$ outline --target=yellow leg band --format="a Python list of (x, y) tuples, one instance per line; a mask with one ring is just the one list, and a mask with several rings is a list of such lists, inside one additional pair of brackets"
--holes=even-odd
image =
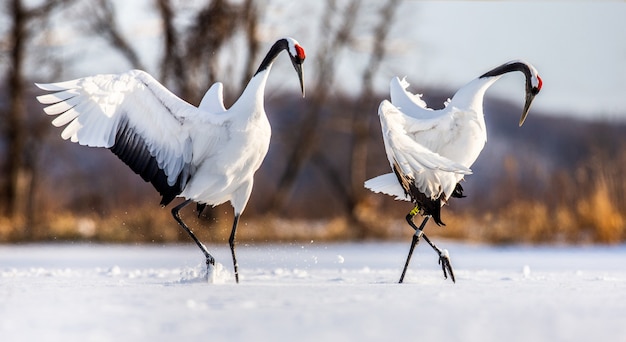
[(414, 208), (410, 211), (410, 215), (412, 216), (416, 216), (419, 212), (420, 210), (418, 206), (414, 206), (416, 207)]

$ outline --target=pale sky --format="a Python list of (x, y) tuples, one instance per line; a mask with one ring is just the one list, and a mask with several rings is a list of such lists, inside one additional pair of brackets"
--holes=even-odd
[[(544, 81), (544, 89), (533, 106), (579, 115), (626, 119), (626, 4), (622, 2), (561, 2), (478, 2), (408, 2), (404, 4), (407, 12), (418, 12), (407, 24), (402, 17), (398, 25), (407, 30), (411, 27), (416, 28), (415, 63), (401, 68), (414, 82), (420, 79), (429, 84), (454, 84), (459, 86), (502, 62), (517, 58), (524, 59), (536, 66)], [(515, 77), (505, 77), (492, 87), (490, 94), (504, 95), (513, 92), (523, 93), (523, 88)], [(515, 95), (514, 99), (521, 103), (524, 97)]]
[[(533, 108), (577, 117), (626, 120), (626, 2), (476, 2), (472, 1), (450, 2), (404, 1), (393, 22), (388, 41), (391, 53), (375, 79), (379, 90), (386, 93), (389, 80), (394, 76), (405, 76), (418, 92), (425, 86), (440, 86), (454, 90), (494, 67), (513, 59), (524, 59), (536, 67), (544, 81), (544, 88), (533, 104)], [(314, 64), (311, 60), (316, 54), (321, 9), (325, 1), (294, 1), (274, 0), (266, 3), (265, 16), (261, 21), (263, 37), (267, 37), (266, 47), (281, 36), (293, 36), (304, 46), (309, 58), (305, 67), (305, 78), (313, 81)], [(121, 21), (128, 33), (133, 35), (149, 72), (156, 74), (158, 60), (150, 56), (159, 56), (159, 50), (154, 46), (160, 37), (156, 15), (149, 10), (150, 1), (120, 1), (118, 5)], [(112, 55), (116, 52), (98, 47), (86, 47), (84, 41), (80, 43), (81, 59), (77, 64), (80, 74), (73, 77), (97, 73), (122, 72), (130, 67)], [(341, 67), (334, 87), (350, 91), (360, 90), (360, 77), (368, 57), (367, 51), (356, 49), (340, 55)], [(505, 76), (488, 91), (486, 96), (500, 96), (522, 105), (524, 98), (523, 76), (511, 74)], [(276, 62), (274, 74), (288, 73), (288, 79), (272, 75), (267, 86), (298, 90), (289, 63)], [(361, 41), (367, 42), (378, 19), (371, 15), (361, 19), (357, 26), (357, 37)], [(364, 1), (364, 7), (375, 9), (380, 1)]]

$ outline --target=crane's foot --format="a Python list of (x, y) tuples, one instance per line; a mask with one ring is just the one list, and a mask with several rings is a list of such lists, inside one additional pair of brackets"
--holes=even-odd
[(452, 267), (450, 263), (450, 259), (448, 251), (444, 249), (445, 250), (438, 250), (439, 254), (439, 264), (441, 265), (445, 280), (446, 279), (447, 279), (449, 274), (452, 281), (455, 283), (455, 278)]
[(206, 257), (206, 263), (207, 267), (212, 266), (210, 265), (215, 266), (215, 261), (214, 257), (212, 257), (209, 253)]
[(206, 271), (205, 280), (210, 283), (213, 283), (214, 277), (215, 279), (215, 271), (216, 273), (215, 266), (215, 260), (209, 253), (208, 255), (207, 253), (205, 262), (206, 264)]

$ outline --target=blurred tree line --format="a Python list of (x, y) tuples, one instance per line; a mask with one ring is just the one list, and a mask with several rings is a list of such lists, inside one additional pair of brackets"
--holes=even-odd
[[(375, 109), (385, 95), (374, 92), (374, 79), (389, 56), (386, 43), (399, 1), (325, 0), (320, 17), (315, 19), (319, 38), (315, 47), (303, 43), (309, 54), (305, 66), (307, 97), (303, 100), (293, 93), (268, 90), (266, 108), (274, 130), (269, 155), (255, 178), (255, 188), (243, 221), (251, 223), (240, 231), (241, 239), (258, 240), (399, 238), (408, 234), (402, 220), (410, 205), (364, 190), (363, 181), (388, 170)], [(0, 150), (2, 173), (0, 177), (0, 241), (20, 241), (83, 238), (106, 241), (186, 241), (167, 211), (158, 208), (158, 194), (105, 149), (89, 149), (62, 141), (34, 97), (38, 94), (32, 82), (60, 81), (78, 61), (67, 58), (56, 44), (64, 38), (51, 29), (69, 17), (84, 40), (97, 40), (107, 49), (101, 52), (116, 56), (131, 68), (146, 69), (145, 54), (119, 22), (119, 3), (112, 0), (45, 0), (34, 2), (11, 0), (0, 9), (3, 21), (0, 77), (6, 80), (0, 88)], [(619, 242), (625, 239), (626, 185), (620, 176), (626, 167), (624, 124), (572, 121), (533, 114), (523, 129), (516, 129), (517, 106), (488, 99), (486, 106), (489, 141), (465, 186), (470, 197), (452, 203), (443, 216), (448, 227), (432, 229), (437, 233), (456, 238), (502, 242), (579, 241)], [(250, 0), (219, 0), (191, 1), (153, 0), (145, 2), (158, 19), (160, 42), (154, 76), (177, 95), (196, 106), (212, 82), (224, 81), (226, 104), (232, 103), (247, 83), (266, 47), (276, 38), (262, 26), (264, 18), (272, 16), (267, 2)], [(334, 85), (340, 59), (362, 44), (356, 38), (366, 32), (368, 36), (366, 68), (360, 71), (360, 92), (350, 95), (339, 92)], [(229, 206), (217, 207), (194, 223), (208, 228), (197, 230), (202, 239), (218, 240), (227, 238)], [(442, 89), (420, 89), (429, 103), (441, 103), (454, 92)]]

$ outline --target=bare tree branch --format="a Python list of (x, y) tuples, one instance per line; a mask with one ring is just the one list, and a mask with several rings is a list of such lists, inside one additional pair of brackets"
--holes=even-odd
[(7, 152), (4, 173), (6, 177), (0, 191), (0, 197), (4, 204), (4, 214), (14, 219), (24, 219), (25, 227), (20, 230), (23, 237), (28, 237), (31, 233), (29, 224), (34, 219), (32, 214), (34, 190), (35, 184), (34, 179), (36, 160), (36, 152), (28, 148), (29, 144), (34, 144), (40, 137), (39, 130), (28, 126), (25, 100), (26, 92), (25, 75), (25, 64), (28, 46), (33, 34), (29, 28), (35, 20), (46, 19), (58, 6), (70, 3), (70, 0), (58, 1), (47, 1), (36, 7), (28, 8), (23, 0), (12, 0), (6, 8), (12, 20), (9, 33), (9, 65), (7, 69), (8, 101), (8, 111), (2, 115), (2, 121), (3, 136), (6, 140)]
[(128, 60), (131, 65), (135, 68), (144, 69), (139, 57), (132, 47), (120, 31), (119, 24), (117, 23), (115, 10), (114, 6), (110, 0), (97, 0), (94, 19), (90, 24), (93, 31), (97, 34), (101, 35)]
[(318, 61), (318, 75), (314, 89), (315, 97), (304, 116), (294, 148), (287, 159), (287, 165), (279, 179), (277, 189), (270, 203), (270, 210), (275, 212), (282, 209), (305, 162), (308, 158), (316, 144), (317, 136), (317, 129), (321, 108), (330, 91), (330, 87), (334, 80), (335, 70), (335, 58), (342, 47), (347, 45), (351, 38), (353, 29), (359, 11), (361, 0), (352, 0), (344, 10), (340, 27), (333, 35), (329, 32), (333, 15), (336, 11), (336, 4), (334, 0), (328, 0), (325, 12), (322, 17), (324, 21), (321, 27), (323, 31), (321, 37), (332, 37), (332, 39), (322, 39), (322, 44), (315, 59)]
[(191, 95), (187, 71), (184, 66), (182, 49), (177, 43), (180, 39), (179, 35), (174, 25), (174, 18), (175, 14), (170, 0), (156, 0), (156, 5), (162, 21), (164, 34), (163, 54), (160, 72), (161, 81), (165, 84), (172, 82), (174, 88), (181, 92), (182, 99), (188, 99)]
[(38, 6), (28, 9), (24, 9), (24, 15), (29, 19), (36, 19), (39, 17), (47, 16), (53, 11), (59, 7), (70, 4), (77, 0), (49, 0)]
[[(202, 9), (199, 12), (194, 20), (194, 24), (188, 31), (185, 43), (186, 61), (188, 72), (196, 78), (194, 93), (201, 95), (199, 89), (205, 89), (217, 80), (220, 68), (219, 61), (216, 55), (234, 34), (241, 21), (240, 9), (226, 0), (215, 0), (210, 2)], [(197, 79), (201, 79), (200, 83)]]
[(11, 29), (12, 41), (10, 60), (12, 66), (9, 70), (8, 78), (9, 90), (9, 99), (10, 103), (4, 132), (8, 143), (8, 153), (5, 173), (8, 177), (3, 190), (3, 194), (6, 205), (5, 214), (13, 217), (18, 214), (18, 199), (20, 191), (19, 182), (24, 169), (23, 154), (25, 135), (25, 121), (24, 117), (25, 113), (24, 94), (23, 65), (27, 35), (27, 22), (26, 11), (21, 0), (12, 0), (9, 8), (13, 21)]
[(260, 48), (260, 44), (257, 35), (259, 17), (260, 15), (258, 7), (253, 0), (245, 0), (242, 11), (243, 11), (243, 20), (245, 24), (245, 30), (248, 49), (248, 55), (245, 68), (242, 79), (241, 88), (244, 89), (255, 70), (255, 60)]
[(385, 54), (385, 43), (399, 0), (388, 0), (381, 10), (380, 15), (380, 20), (375, 30), (373, 49), (369, 60), (362, 77), (362, 81), (363, 87), (360, 98), (356, 102), (352, 120), (352, 125), (353, 137), (350, 169), (351, 175), (351, 196), (355, 198), (353, 202), (358, 204), (362, 198), (365, 192), (363, 184), (366, 179), (367, 151), (368, 142), (371, 119), (374, 115), (363, 116), (364, 110), (368, 115), (371, 109), (374, 113), (376, 107), (374, 103), (373, 78), (380, 66)]

